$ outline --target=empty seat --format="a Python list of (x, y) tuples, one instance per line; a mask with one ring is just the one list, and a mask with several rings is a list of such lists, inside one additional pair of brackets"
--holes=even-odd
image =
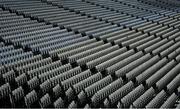
[(40, 92), (41, 90), (40, 94), (42, 94), (42, 95), (49, 91), (50, 91), (50, 90), (52, 87), (51, 81), (49, 79), (47, 80), (41, 84), (40, 85)]
[(112, 59), (106, 61), (96, 66), (96, 68), (98, 71), (102, 71), (116, 63), (124, 59), (124, 58), (128, 58), (126, 57), (133, 55), (135, 53), (134, 50), (129, 50), (131, 51), (128, 51), (122, 54), (112, 58)]
[(86, 37), (80, 37), (78, 38), (74, 38), (76, 39), (66, 41), (62, 43), (58, 43), (56, 46), (55, 44), (52, 46), (48, 46), (40, 49), (40, 52), (43, 54), (48, 54), (48, 51), (50, 51), (60, 48), (67, 46), (72, 44), (81, 42), (86, 40), (90, 38)]
[(86, 64), (86, 63), (98, 58), (100, 58), (100, 57), (112, 52), (119, 49), (118, 45), (114, 46), (108, 48), (101, 51), (99, 51), (91, 55), (85, 57), (77, 60), (76, 63), (77, 61), (78, 65), (82, 65)]
[(82, 71), (80, 67), (76, 67), (76, 68), (71, 69), (59, 75), (55, 76), (51, 78), (50, 79), (51, 82), (53, 86), (56, 86), (54, 85), (59, 84), (63, 81), (72, 77), (81, 73)]
[(33, 54), (30, 50), (30, 52), (24, 52), (21, 54), (13, 56), (8, 58), (4, 58), (2, 59), (2, 63), (6, 65), (6, 64), (13, 63), (17, 62), (17, 61), (25, 59), (30, 58), (34, 55)]
[(99, 41), (101, 42), (96, 42), (88, 44), (81, 47), (81, 46), (75, 49), (69, 49), (69, 51), (65, 49), (64, 51), (62, 47), (62, 53), (60, 54), (58, 54), (58, 58), (59, 56), (60, 60), (64, 60), (68, 57), (82, 52), (86, 50), (93, 49), (91, 48), (97, 47), (104, 44), (103, 41)]
[(180, 79), (180, 74), (179, 74), (166, 86), (169, 93), (173, 93), (175, 90), (176, 89), (180, 86), (180, 81), (179, 77)]
[(49, 52), (50, 56), (53, 57), (58, 56), (56, 55), (67, 51), (69, 51), (75, 49), (77, 49), (86, 45), (90, 45), (91, 43), (95, 43), (96, 41), (96, 39), (92, 39), (85, 41), (81, 42), (71, 45), (58, 49), (54, 50)]
[(38, 87), (40, 83), (39, 82), (39, 78), (38, 80), (37, 76), (33, 78), (28, 81), (27, 84), (30, 91)]
[(79, 94), (83, 89), (89, 86), (102, 79), (103, 77), (101, 73), (96, 73), (98, 74), (95, 74), (91, 76), (86, 79), (81, 81), (76, 84), (75, 84), (66, 91), (66, 95), (68, 99), (68, 102), (73, 101), (71, 100), (75, 99), (75, 96)]
[(24, 73), (19, 76), (15, 78), (15, 82), (16, 82), (18, 86), (20, 86), (26, 83), (27, 81), (27, 77), (25, 73)]
[(178, 97), (174, 92), (162, 105), (160, 108), (174, 108), (174, 103), (175, 105), (177, 98), (178, 100)]
[[(96, 33), (91, 34), (93, 35), (91, 36), (96, 37), (102, 36), (109, 33), (114, 32), (118, 30), (121, 30), (123, 28), (121, 27), (116, 27), (108, 29), (106, 26), (107, 30), (103, 31), (97, 32), (98, 29), (97, 28)], [(103, 29), (103, 28), (102, 27), (102, 29)]]
[[(84, 33), (82, 32), (90, 31), (95, 29), (104, 28), (102, 27), (110, 26), (112, 24), (110, 23), (105, 23), (103, 21), (95, 23), (95, 25), (88, 27), (80, 29), (77, 31)], [(100, 24), (101, 23), (103, 24)]]
[(167, 93), (163, 90), (157, 94), (146, 106), (146, 108), (160, 108), (163, 103), (164, 103), (164, 99), (166, 99), (167, 95)]
[(160, 56), (163, 57), (167, 56), (171, 53), (175, 51), (180, 45), (180, 42), (178, 42), (174, 44), (167, 49), (166, 49), (160, 53)]
[[(162, 40), (153, 44), (143, 50), (147, 53), (149, 53), (156, 49), (156, 48), (160, 46), (163, 47), (162, 45), (168, 42), (168, 41), (169, 40), (166, 39)], [(157, 51), (152, 52), (155, 53)]]
[(155, 91), (152, 87), (150, 88), (146, 91), (146, 92), (133, 102), (132, 107), (137, 108), (142, 108), (146, 106), (150, 101), (153, 97), (154, 93), (155, 95)]
[(83, 104), (87, 102), (87, 98), (91, 97), (91, 96), (97, 92), (97, 91), (106, 86), (113, 81), (111, 76), (110, 75), (106, 77), (95, 83), (84, 89), (84, 91), (81, 91), (78, 95), (79, 101), (80, 99), (80, 104)]
[(151, 52), (153, 53), (151, 54), (156, 55), (160, 53), (164, 50), (165, 50), (169, 47), (171, 47), (174, 43), (174, 41), (169, 41), (171, 42), (168, 42), (160, 47), (159, 47)]
[(136, 67), (137, 67), (144, 62), (149, 60), (151, 57), (151, 55), (149, 54), (144, 55), (146, 56), (139, 57), (141, 58), (137, 57), (138, 58), (140, 58), (136, 60), (127, 65), (120, 69), (115, 72), (115, 74), (117, 77), (121, 77), (124, 76), (129, 72)]
[[(151, 23), (151, 24), (140, 27), (137, 29), (143, 31), (144, 30), (154, 26), (157, 26), (157, 23)], [(147, 29), (146, 32), (148, 32)]]
[(37, 107), (35, 108), (39, 107), (38, 101), (38, 97), (36, 92), (34, 91), (36, 90), (34, 90), (30, 92), (25, 96), (24, 100), (25, 98), (25, 101), (26, 107), (30, 108), (31, 107)]
[(88, 104), (87, 103), (84, 107), (84, 109), (88, 109), (89, 108), (90, 109), (92, 107)]
[(127, 28), (128, 29), (124, 29), (120, 30), (118, 34), (111, 35), (111, 34), (107, 37), (107, 41), (110, 42), (114, 42), (116, 44), (120, 44), (123, 40), (129, 38), (125, 36), (127, 36), (132, 37), (137, 35), (138, 34), (140, 33), (136, 33), (135, 30), (130, 30)]
[(79, 73), (81, 74), (75, 75), (75, 76), (70, 78), (66, 80), (61, 82), (62, 85), (64, 90), (66, 91), (69, 87), (85, 79), (86, 79), (92, 75), (91, 71), (90, 70), (86, 70), (86, 71)]
[(168, 37), (168, 39), (172, 40), (179, 36), (180, 34), (179, 30), (178, 32), (177, 32), (174, 34)]
[(37, 61), (38, 61), (42, 60), (42, 56), (41, 55), (38, 55), (34, 56), (30, 58), (22, 60), (19, 61), (15, 63), (11, 63), (5, 66), (8, 68), (12, 68), (15, 67), (16, 68), (28, 65), (28, 64), (33, 63)]
[[(177, 49), (168, 55), (168, 59), (176, 59), (176, 58), (180, 52), (180, 48), (177, 48)], [(177, 62), (179, 60), (177, 57)]]
[(136, 81), (140, 84), (141, 83), (147, 79), (158, 70), (165, 65), (168, 61), (166, 58), (164, 58), (158, 62), (143, 72), (142, 71), (142, 75), (141, 73), (140, 75), (136, 77)]
[(126, 32), (122, 34), (115, 36), (114, 35), (114, 39), (113, 38), (113, 36), (111, 39), (111, 37), (106, 40), (113, 40), (115, 41), (113, 42), (116, 44), (118, 44), (123, 46), (127, 45), (123, 42), (130, 41), (131, 41), (135, 39), (135, 38), (142, 37), (140, 38), (145, 37), (148, 35), (146, 34), (142, 34), (142, 32), (138, 32), (136, 33), (133, 31), (128, 31), (130, 32)]
[(133, 90), (134, 86), (133, 82), (131, 81), (129, 82), (117, 90), (111, 94), (109, 95), (107, 99), (105, 99), (104, 103), (105, 107), (114, 107), (114, 105), (118, 103), (119, 100)]
[(161, 28), (162, 28), (163, 25), (161, 24), (157, 24), (159, 25), (156, 25), (152, 27), (145, 29), (142, 30), (146, 33), (149, 32), (151, 34), (153, 34), (153, 30), (155, 30)]
[(176, 43), (177, 41), (177, 44), (180, 40), (180, 38), (178, 37), (174, 39)]
[(160, 90), (163, 88), (165, 88), (168, 83), (172, 80), (174, 79), (172, 78), (175, 78), (178, 74), (180, 70), (180, 64), (177, 65), (164, 76), (156, 83), (157, 88)]
[(167, 38), (180, 30), (176, 29), (175, 29), (161, 36), (164, 38)]
[(7, 84), (3, 84), (0, 88), (0, 96), (1, 94), (0, 99), (1, 99), (5, 97), (9, 96), (10, 92), (11, 92), (11, 88), (9, 84), (10, 83), (5, 83)]
[(135, 29), (136, 29), (144, 26), (152, 23), (153, 22), (146, 22), (142, 23), (138, 25), (134, 25), (130, 28)]
[(142, 34), (140, 31), (139, 34), (134, 35), (133, 33), (131, 36), (129, 36), (125, 39), (124, 40), (122, 39), (123, 40), (121, 44), (123, 46), (125, 46), (130, 47), (128, 46), (136, 42), (144, 39), (148, 37), (148, 34)]
[(175, 101), (179, 100), (179, 88), (179, 82), (180, 43), (179, 33), (180, 22), (178, 14), (180, 11), (176, 6), (169, 4), (161, 0), (105, 0), (106, 1), (98, 0), (73, 1), (71, 0), (44, 0), (40, 1), (30, 0), (0, 0), (0, 23), (1, 21), (0, 30), (1, 35), (0, 42), (0, 100), (2, 108), (9, 107), (26, 107), (31, 108), (36, 107), (47, 108), (51, 107), (60, 108), (89, 108), (94, 107), (101, 108), (105, 107), (110, 108), (124, 108), (153, 107), (158, 108), (162, 106), (174, 108)]
[(109, 33), (122, 29), (122, 27), (117, 27), (117, 25), (111, 25), (104, 27), (93, 30), (87, 31), (86, 33), (87, 35), (91, 35), (93, 37), (98, 38), (98, 37), (106, 34)]
[(153, 85), (161, 78), (169, 71), (176, 65), (176, 62), (174, 61), (172, 61), (168, 63), (154, 74), (146, 80), (146, 83), (148, 86), (149, 87)]
[(69, 104), (68, 108), (77, 108), (78, 106), (77, 102), (73, 101)]
[(127, 51), (127, 48), (122, 48), (120, 49), (108, 54), (94, 60), (87, 63), (86, 62), (86, 66), (90, 69), (91, 69), (96, 66), (108, 60), (109, 59), (113, 58)]
[(51, 58), (47, 58), (42, 60), (41, 60), (34, 63), (28, 64), (28, 65), (17, 68), (16, 67), (17, 71), (21, 72), (19, 73), (22, 74), (23, 72), (27, 72), (31, 70), (35, 69), (48, 64), (52, 63), (52, 62)]
[(55, 98), (59, 98), (63, 93), (61, 92), (63, 92), (61, 87), (58, 83), (55, 87), (54, 86), (52, 90), (53, 92), (53, 97)]
[(64, 104), (65, 106), (64, 102), (60, 96), (53, 104), (55, 108), (64, 108)]
[(123, 80), (120, 78), (118, 79), (105, 87), (100, 90), (93, 95), (91, 99), (92, 103), (92, 104), (94, 107), (98, 107), (101, 103), (107, 96), (115, 91), (120, 88), (123, 84)]
[(51, 99), (49, 95), (50, 94), (45, 94), (40, 100), (40, 104), (41, 108), (46, 108), (51, 105)]
[[(149, 47), (148, 49), (147, 48), (146, 53), (150, 53), (148, 52), (155, 48), (156, 47), (150, 47), (149, 46), (150, 46), (162, 40), (160, 39), (162, 38), (156, 37), (158, 38), (155, 38), (147, 42), (136, 47), (136, 48), (138, 51), (145, 50), (148, 46)], [(166, 41), (168, 40), (164, 40), (162, 42)]]
[(145, 89), (143, 85), (142, 84), (140, 85), (133, 90), (121, 99), (119, 103), (121, 104), (121, 107), (118, 108), (120, 108), (124, 107), (125, 108), (129, 108), (132, 103), (145, 92)]
[(6, 84), (1, 85), (0, 90), (0, 102), (2, 103), (1, 107), (11, 107), (10, 102), (9, 94), (11, 93), (11, 88), (9, 84), (10, 83), (6, 83)]
[(160, 60), (161, 59), (157, 56), (155, 56), (153, 57), (142, 64), (137, 67), (126, 74), (126, 78), (129, 80), (131, 80), (137, 76), (150, 67)]
[(177, 62), (180, 62), (180, 55), (179, 55), (175, 58)]
[(2, 75), (3, 78), (6, 83), (9, 82), (10, 82), (11, 84), (12, 80), (13, 82), (16, 77), (16, 73), (12, 70)]
[(161, 36), (171, 31), (173, 31), (173, 27), (170, 28), (167, 28), (167, 29), (160, 31), (158, 31), (155, 33), (156, 35), (157, 36), (163, 37)]
[(13, 50), (6, 52), (4, 52), (0, 54), (0, 58), (6, 58), (20, 54), (24, 53), (23, 52), (23, 50), (21, 49), (13, 49)]
[(4, 75), (7, 71), (5, 67), (6, 66), (0, 65), (0, 75), (1, 77), (3, 73)]
[(24, 91), (21, 86), (16, 89), (12, 91), (12, 99), (14, 107), (23, 107), (25, 103), (24, 100), (24, 94), (25, 96)]
[(13, 50), (14, 48), (14, 46), (12, 45), (8, 46), (5, 46), (0, 49), (0, 53), (1, 53)]
[(162, 27), (161, 27), (149, 32), (151, 34), (155, 34), (160, 31), (166, 30), (168, 27), (169, 26), (164, 26)]
[[(142, 52), (137, 52), (139, 53), (132, 54), (131, 56), (122, 58), (122, 59), (123, 60), (119, 61), (113, 65), (109, 66), (111, 67), (106, 68), (106, 70), (108, 73), (109, 74), (117, 73), (119, 71), (117, 70), (119, 70), (132, 62), (136, 60), (137, 60), (144, 55)], [(123, 54), (121, 55), (125, 55), (127, 54)], [(115, 75), (117, 76), (119, 74)]]
[(78, 54), (76, 54), (72, 56), (68, 57), (68, 61), (71, 63), (75, 62), (77, 60), (86, 56), (90, 55), (99, 51), (101, 51), (110, 47), (112, 46), (110, 45), (112, 44), (109, 43), (99, 46), (93, 48), (85, 51)]
[(27, 73), (30, 79), (34, 77), (34, 76), (38, 76), (42, 74), (42, 75), (46, 73), (45, 72), (53, 71), (57, 71), (59, 67), (59, 69), (61, 69), (65, 67), (66, 65), (66, 67), (71, 66), (69, 64), (62, 66), (62, 64), (60, 60), (58, 61), (56, 61), (43, 66), (37, 67), (37, 68), (30, 71), (27, 72), (29, 73)]
[(149, 41), (154, 39), (155, 37), (156, 36), (152, 35), (151, 36), (141, 39), (135, 42), (133, 40), (133, 43), (129, 44), (128, 47), (132, 49), (132, 48), (137, 50), (137, 47), (141, 45), (147, 43), (145, 42), (149, 42)]
[[(48, 79), (52, 78), (53, 77), (61, 74), (71, 69), (73, 67), (69, 64), (64, 64), (66, 65), (63, 65), (54, 69), (48, 69), (51, 71), (46, 71), (41, 74), (38, 75), (39, 78), (41, 83), (42, 83)], [(35, 76), (37, 75), (36, 73)]]

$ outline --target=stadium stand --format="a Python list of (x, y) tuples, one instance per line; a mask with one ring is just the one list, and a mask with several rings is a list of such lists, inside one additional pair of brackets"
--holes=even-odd
[(0, 0), (0, 103), (0, 108), (173, 108), (180, 109), (180, 6), (180, 1), (176, 0)]

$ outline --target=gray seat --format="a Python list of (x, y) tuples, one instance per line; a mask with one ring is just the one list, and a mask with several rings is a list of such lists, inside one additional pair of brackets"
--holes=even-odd
[(78, 95), (79, 101), (80, 99), (80, 104), (83, 104), (87, 102), (87, 99), (93, 95), (99, 90), (106, 86), (113, 81), (111, 76), (109, 75), (110, 76), (106, 76), (106, 77), (91, 85), (84, 89), (84, 91), (81, 91)]
[(125, 96), (130, 92), (133, 90), (134, 86), (133, 82), (131, 81), (128, 82), (128, 83), (124, 85), (120, 88), (114, 92), (109, 95), (107, 100), (106, 98), (104, 102), (105, 107), (112, 107), (116, 104), (117, 104), (119, 100)]
[(25, 96), (24, 91), (21, 86), (16, 89), (12, 91), (12, 98), (13, 104), (14, 106), (12, 107), (23, 107), (25, 103), (24, 100), (24, 94)]
[(24, 97), (25, 101), (26, 107), (30, 107), (28, 108), (33, 107), (39, 107), (39, 103), (37, 103), (38, 101), (38, 97), (36, 92), (34, 91), (36, 90), (34, 90), (30, 92)]
[(145, 89), (143, 85), (142, 84), (140, 85), (133, 90), (125, 96), (120, 100), (119, 104), (122, 104), (119, 106), (123, 106), (118, 108), (120, 108), (124, 107), (125, 108), (129, 108), (131, 104), (145, 92)]
[(51, 104), (51, 99), (49, 95), (50, 94), (45, 94), (40, 100), (40, 104), (41, 108), (46, 108), (50, 106)]
[(150, 102), (153, 97), (154, 93), (155, 95), (155, 91), (152, 87), (150, 88), (146, 91), (146, 92), (133, 102), (132, 107), (136, 108), (140, 108), (144, 107)]
[(70, 102), (74, 99), (75, 99), (76, 96), (85, 88), (95, 83), (96, 82), (100, 81), (103, 77), (101, 73), (96, 73), (98, 74), (95, 74), (89, 77), (88, 78), (81, 81), (76, 84), (75, 84), (66, 91), (66, 95), (68, 99), (68, 102)]
[(93, 107), (99, 107), (101, 103), (102, 102), (103, 102), (106, 97), (112, 93), (117, 90), (122, 86), (123, 86), (123, 80), (120, 78), (114, 81), (110, 84), (100, 90), (93, 95), (91, 99)]
[(178, 97), (174, 92), (169, 98), (168, 96), (168, 99), (164, 102), (160, 108), (173, 108), (175, 103), (177, 102), (175, 101), (179, 98)]
[(64, 108), (64, 102), (60, 96), (54, 103), (53, 103), (55, 108)]
[(162, 100), (165, 99), (167, 97), (167, 93), (163, 90), (157, 94), (146, 106), (146, 108), (160, 108), (164, 101)]

